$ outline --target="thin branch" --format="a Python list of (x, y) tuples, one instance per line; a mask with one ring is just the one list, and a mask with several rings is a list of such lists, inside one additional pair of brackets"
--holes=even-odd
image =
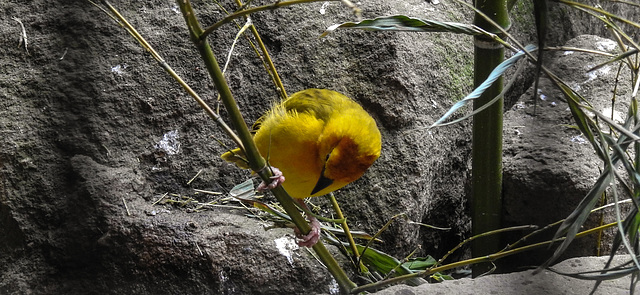
[(204, 30), (200, 36), (200, 41), (204, 40), (210, 34), (218, 28), (223, 25), (230, 22), (235, 19), (241, 17), (260, 11), (271, 10), (279, 8), (298, 4), (315, 2), (342, 1), (340, 0), (290, 0), (288, 1), (278, 1), (274, 3), (256, 7), (246, 9), (242, 9), (231, 14), (209, 27)]

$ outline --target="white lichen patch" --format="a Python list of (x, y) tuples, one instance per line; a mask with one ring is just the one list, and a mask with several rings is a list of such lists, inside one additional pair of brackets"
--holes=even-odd
[(286, 257), (290, 265), (293, 265), (293, 256), (295, 252), (294, 251), (298, 249), (299, 249), (299, 247), (294, 239), (285, 236), (281, 238), (274, 240), (276, 247), (282, 255)]
[(602, 51), (611, 52), (615, 50), (617, 46), (616, 42), (612, 40), (606, 39), (601, 40), (603, 41), (596, 42), (596, 49)]
[(170, 131), (163, 135), (163, 139), (156, 143), (155, 148), (162, 150), (168, 154), (169, 155), (173, 155), (178, 153), (180, 148), (180, 143), (178, 140), (179, 137), (178, 130), (172, 130), (174, 131)]
[(320, 14), (323, 15), (326, 13), (326, 8), (328, 7), (329, 3), (330, 2), (324, 2), (321, 7), (319, 11)]
[(329, 294), (333, 295), (337, 295), (341, 294), (339, 286), (336, 280), (334, 279), (332, 279), (329, 286)]
[[(601, 68), (594, 71), (590, 71), (585, 74), (587, 78), (587, 80), (581, 84), (584, 84), (590, 82), (600, 77), (608, 75), (610, 73), (611, 69), (609, 66), (605, 66)], [(588, 66), (589, 69), (593, 66)]]
[(126, 64), (122, 65), (118, 65), (111, 67), (111, 72), (116, 74), (120, 76), (120, 75), (124, 74), (124, 70), (128, 67), (127, 66)]
[(570, 140), (572, 143), (583, 144), (587, 143), (586, 139), (582, 137), (582, 134), (578, 134), (580, 135), (573, 136)]

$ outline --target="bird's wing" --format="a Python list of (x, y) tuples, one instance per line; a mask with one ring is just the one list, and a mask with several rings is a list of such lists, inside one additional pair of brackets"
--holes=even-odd
[(298, 113), (307, 113), (312, 114), (317, 118), (327, 122), (334, 111), (339, 110), (344, 100), (349, 99), (339, 93), (324, 89), (308, 89), (294, 94), (285, 101), (283, 103), (284, 108), (288, 111), (294, 111)]

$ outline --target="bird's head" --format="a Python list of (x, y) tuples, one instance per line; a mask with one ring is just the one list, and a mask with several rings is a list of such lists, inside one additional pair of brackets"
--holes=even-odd
[(319, 179), (311, 194), (313, 196), (319, 196), (338, 189), (361, 177), (380, 155), (381, 149), (381, 136), (374, 120), (367, 114), (363, 115), (359, 112), (353, 115), (348, 114), (339, 118), (334, 118), (326, 125), (322, 135), (319, 140), (319, 159), (323, 164)]

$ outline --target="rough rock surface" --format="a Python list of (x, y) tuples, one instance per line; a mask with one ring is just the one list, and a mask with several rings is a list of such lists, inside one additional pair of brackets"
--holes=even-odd
[[(534, 107), (532, 86), (505, 115), (503, 191), (504, 207), (504, 226), (510, 226), (531, 224), (543, 227), (567, 217), (587, 194), (594, 184), (603, 166), (602, 162), (595, 154), (592, 146), (576, 128), (570, 127), (575, 125), (564, 96), (548, 78), (542, 77)], [(617, 80), (616, 99), (613, 117), (618, 124), (623, 122), (628, 110), (631, 85), (628, 74), (617, 77), (617, 65), (607, 65), (595, 71), (586, 72), (591, 68), (608, 60), (608, 57), (571, 51), (561, 51), (548, 55), (547, 67), (591, 103), (596, 110), (610, 116), (612, 112), (612, 90)], [(583, 35), (568, 41), (565, 47), (582, 48), (614, 53), (618, 49), (614, 41), (590, 35)], [(596, 255), (598, 243), (596, 234), (573, 242), (565, 257)], [(538, 250), (503, 260), (519, 266), (540, 265), (552, 252), (553, 248)], [(612, 228), (606, 232), (600, 253), (608, 253), (613, 232)], [(593, 214), (586, 223), (586, 229), (599, 225), (600, 214)], [(531, 241), (549, 240), (553, 235), (555, 228), (535, 237)], [(506, 243), (512, 243), (521, 237), (522, 233), (508, 234)], [(612, 208), (605, 210), (605, 222), (613, 222)]]
[[(474, 279), (466, 278), (434, 284), (426, 284), (415, 287), (410, 287), (403, 285), (393, 286), (374, 294), (383, 295), (452, 294), (470, 295), (475, 294), (510, 295), (545, 294), (579, 295), (590, 293), (594, 286), (594, 281), (576, 279), (557, 273), (572, 274), (590, 270), (601, 270), (608, 260), (608, 257), (579, 257), (566, 260), (552, 267), (555, 272), (546, 270), (534, 275), (532, 270), (506, 274), (491, 275)], [(630, 293), (630, 277), (626, 276), (617, 280), (603, 281), (594, 294), (599, 295), (621, 295)], [(618, 265), (629, 260), (629, 256), (616, 256), (612, 265)], [(633, 291), (638, 292), (640, 288), (636, 286)]]
[[(216, 140), (232, 145), (199, 108), (125, 32), (88, 1), (0, 0), (0, 142), (0, 283), (0, 293), (66, 294), (109, 293), (167, 294), (178, 293), (254, 294), (335, 293), (335, 285), (326, 271), (302, 249), (284, 256), (281, 242), (286, 242), (291, 229), (269, 229), (242, 209), (219, 207), (202, 210), (165, 202), (219, 202), (233, 186), (251, 176), (220, 160), (218, 155), (227, 150)], [(363, 178), (338, 192), (338, 199), (353, 228), (374, 232), (397, 213), (405, 213), (410, 220), (453, 229), (443, 232), (398, 220), (381, 237), (386, 242), (378, 247), (401, 258), (422, 245), (421, 253), (440, 257), (467, 236), (470, 229), (465, 197), (470, 145), (468, 123), (427, 132), (414, 130), (432, 123), (471, 88), (472, 38), (447, 34), (381, 33), (342, 30), (320, 40), (316, 37), (329, 25), (355, 19), (339, 2), (321, 2), (260, 13), (252, 16), (290, 93), (312, 87), (336, 89), (355, 99), (378, 120), (384, 139), (382, 156)], [(190, 40), (174, 0), (112, 1), (167, 61), (202, 97), (215, 106), (216, 92)], [(231, 57), (226, 77), (249, 125), (277, 99), (276, 90), (247, 42), (241, 38)], [(361, 5), (364, 18), (401, 13), (439, 20), (468, 22), (472, 13), (451, 2), (434, 5), (426, 1), (379, 1), (367, 1)], [(225, 61), (238, 28), (228, 24), (210, 37), (220, 64)], [(208, 26), (224, 16), (211, 1), (192, 1), (201, 21)], [(220, 196), (198, 193), (193, 189), (221, 192)]]
[[(176, 201), (193, 200), (203, 203), (221, 200), (232, 187), (248, 178), (250, 174), (222, 161), (218, 155), (227, 150), (217, 140), (233, 146), (199, 108), (127, 33), (88, 1), (1, 1), (0, 36), (0, 133), (0, 266), (0, 293), (214, 293), (271, 294), (329, 292), (333, 287), (329, 274), (301, 249), (291, 264), (275, 247), (274, 237), (282, 237), (283, 231), (264, 231), (256, 218), (246, 218), (247, 210), (220, 207), (198, 212), (192, 207), (156, 201), (163, 197)], [(337, 89), (361, 103), (379, 123), (384, 138), (383, 155), (363, 178), (336, 194), (353, 229), (375, 232), (396, 214), (405, 213), (413, 221), (454, 228), (444, 233), (399, 220), (381, 237), (386, 241), (379, 248), (402, 257), (421, 244), (424, 252), (438, 256), (458, 243), (468, 231), (464, 189), (469, 153), (469, 130), (464, 124), (428, 133), (411, 130), (431, 123), (471, 87), (472, 38), (446, 35), (341, 31), (319, 40), (318, 36), (330, 25), (355, 18), (339, 1), (283, 8), (252, 15), (289, 93), (311, 87)], [(175, 0), (112, 2), (180, 75), (215, 108), (217, 94), (191, 42)], [(232, 53), (226, 76), (248, 124), (257, 119), (279, 97), (261, 63), (243, 37)], [(470, 19), (470, 10), (463, 13), (458, 4), (437, 5), (418, 0), (401, 2), (369, 1), (362, 6), (364, 17), (401, 13), (441, 19)], [(209, 37), (220, 63), (224, 64), (238, 28), (229, 23)], [(225, 15), (211, 1), (192, 1), (203, 25), (210, 25)], [(221, 196), (195, 193), (194, 189), (221, 192)], [(327, 213), (329, 209), (319, 197), (317, 201)], [(224, 7), (234, 10), (229, 0)], [(28, 42), (19, 42), (24, 33)]]

